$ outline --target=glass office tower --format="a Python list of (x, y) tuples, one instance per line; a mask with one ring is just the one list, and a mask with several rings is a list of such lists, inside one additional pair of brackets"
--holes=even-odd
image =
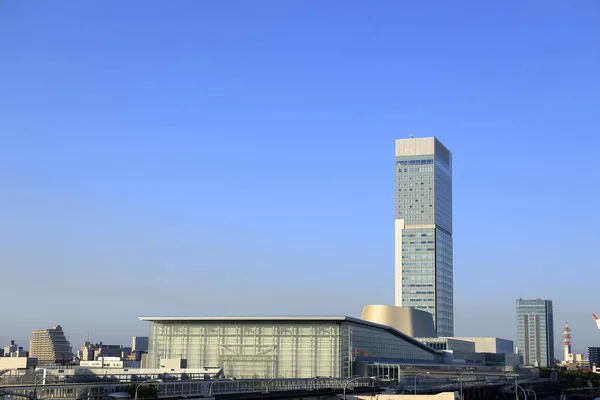
[(543, 367), (554, 366), (554, 357), (553, 312), (552, 301), (539, 299), (531, 300), (518, 299), (516, 303), (517, 317), (517, 344), (519, 354), (523, 356), (523, 361), (524, 365)]
[(420, 309), (433, 314), (437, 334), (441, 337), (453, 337), (453, 267), (452, 216), (452, 159), (450, 151), (435, 138), (397, 139), (395, 144), (396, 166), (395, 261), (395, 305)]

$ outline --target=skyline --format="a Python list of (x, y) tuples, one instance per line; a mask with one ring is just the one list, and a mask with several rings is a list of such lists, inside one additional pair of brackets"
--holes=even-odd
[(514, 299), (550, 299), (554, 306), (555, 338), (566, 320), (572, 329), (574, 353), (587, 353), (587, 346), (600, 346), (600, 335), (590, 314), (600, 310), (593, 293), (598, 275), (594, 239), (600, 217), (594, 211), (600, 190), (596, 182), (600, 92), (596, 71), (600, 70), (600, 11), (594, 2), (505, 2), (501, 4), (411, 4), (343, 2), (320, 3), (201, 3), (181, 1), (178, 5), (107, 2), (3, 2), (0, 6), (0, 88), (0, 180), (4, 187), (0, 200), (0, 264), (8, 277), (0, 294), (5, 307), (0, 342), (28, 346), (32, 330), (62, 325), (75, 348), (91, 333), (93, 341), (124, 344), (133, 336), (147, 336), (147, 325), (137, 320), (138, 315), (336, 314), (359, 317), (364, 304), (394, 304), (393, 141), (398, 138), (437, 136), (453, 153), (455, 336), (497, 336), (516, 341)]

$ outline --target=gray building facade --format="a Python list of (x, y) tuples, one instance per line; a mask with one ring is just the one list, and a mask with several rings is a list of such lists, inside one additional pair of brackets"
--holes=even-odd
[(161, 360), (177, 358), (186, 359), (187, 368), (222, 367), (227, 378), (309, 378), (317, 376), (350, 377), (367, 364), (382, 360), (400, 363), (441, 364), (445, 355), (390, 327), (344, 316), (320, 317), (291, 317), (139, 317), (151, 323), (149, 339), (148, 368), (159, 368)]
[(452, 337), (454, 333), (453, 302), (453, 248), (452, 225), (452, 154), (437, 138), (396, 139), (396, 152), (395, 253), (395, 305), (423, 310), (433, 314), (437, 335), (441, 337)]
[(595, 367), (600, 367), (600, 347), (588, 347), (588, 358), (590, 366), (590, 367), (597, 366)]
[(545, 367), (554, 365), (554, 336), (553, 313), (552, 301), (539, 299), (531, 300), (521, 299), (517, 299), (516, 303), (517, 323), (517, 344), (518, 352), (523, 358), (523, 364), (532, 366)]

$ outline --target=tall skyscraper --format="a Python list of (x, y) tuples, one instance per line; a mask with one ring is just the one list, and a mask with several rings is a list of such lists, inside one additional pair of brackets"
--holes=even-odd
[(30, 357), (38, 359), (38, 365), (59, 364), (65, 364), (72, 361), (73, 356), (71, 347), (60, 325), (52, 327), (54, 328), (34, 330), (32, 334), (32, 338), (30, 342)]
[(553, 312), (552, 301), (539, 299), (531, 300), (518, 299), (516, 303), (517, 319), (517, 341), (518, 351), (523, 357), (523, 361), (524, 365), (531, 365), (541, 367), (546, 367), (554, 365), (554, 337)]
[(433, 314), (437, 335), (441, 337), (450, 337), (454, 335), (453, 304), (453, 252), (452, 229), (452, 157), (450, 152), (437, 138), (412, 138), (395, 140), (396, 169), (395, 256), (395, 305), (420, 309)]

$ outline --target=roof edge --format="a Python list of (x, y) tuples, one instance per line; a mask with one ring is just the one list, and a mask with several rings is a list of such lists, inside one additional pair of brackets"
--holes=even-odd
[(152, 322), (171, 321), (221, 321), (225, 322), (229, 321), (233, 322), (246, 321), (347, 321), (357, 323), (362, 325), (375, 327), (384, 329), (412, 343), (418, 347), (436, 354), (443, 354), (444, 352), (433, 349), (413, 337), (390, 326), (347, 316), (336, 316), (195, 316), (197, 317), (189, 316), (155, 317), (147, 316), (139, 316), (138, 319), (142, 321)]

